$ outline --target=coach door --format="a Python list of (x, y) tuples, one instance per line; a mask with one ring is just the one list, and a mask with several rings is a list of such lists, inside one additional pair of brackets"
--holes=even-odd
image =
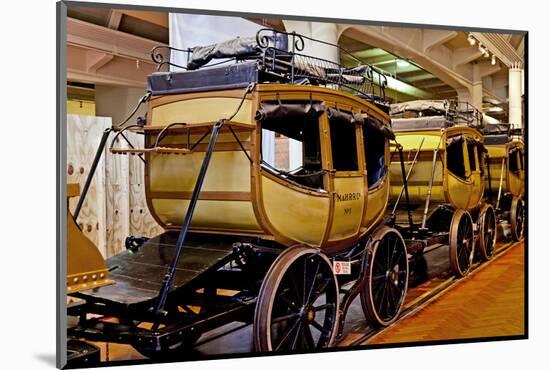
[(472, 140), (467, 140), (466, 142), (468, 155), (468, 159), (470, 174), (470, 179), (472, 183), (472, 187), (468, 204), (468, 208), (476, 207), (482, 197), (484, 185), (482, 175), (481, 166), (478, 148), (478, 144)]
[(330, 140), (330, 147), (332, 160), (331, 165), (331, 180), (334, 193), (332, 222), (328, 240), (332, 244), (357, 236), (361, 225), (362, 217), (366, 201), (366, 178), (362, 169), (365, 168), (360, 141), (360, 126), (351, 120), (351, 112), (328, 106), (326, 115)]

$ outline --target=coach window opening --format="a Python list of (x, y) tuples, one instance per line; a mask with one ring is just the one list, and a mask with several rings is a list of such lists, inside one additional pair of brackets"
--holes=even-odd
[(460, 178), (464, 180), (469, 176), (466, 169), (465, 162), (465, 157), (464, 142), (463, 137), (459, 136), (457, 137), (453, 137), (447, 140), (446, 157), (447, 155), (447, 168), (451, 173)]
[(473, 172), (480, 170), (478, 166), (479, 162), (475, 159), (479, 158), (477, 156), (478, 152), (476, 149), (477, 145), (476, 144), (471, 142), (467, 142), (468, 157), (469, 159), (470, 171)]
[(364, 124), (362, 127), (365, 156), (367, 172), (367, 180), (369, 189), (375, 188), (385, 177), (387, 173), (385, 160), (386, 142), (386, 138), (383, 133)]
[(520, 153), (520, 150), (516, 148), (512, 148), (514, 149), (509, 150), (509, 168), (511, 172), (515, 174), (519, 174), (521, 167), (521, 161), (519, 153)]
[(520, 165), (521, 171), (524, 171), (525, 170), (524, 163), (524, 150), (519, 150)]
[(477, 149), (478, 159), (478, 163), (481, 175), (484, 175), (486, 170), (486, 154), (484, 149), (482, 145), (476, 145)]
[[(324, 105), (318, 101), (282, 100), (278, 99), (273, 101), (263, 101), (254, 118), (261, 123), (260, 157), (262, 168), (290, 182), (319, 191), (324, 190), (323, 179), (325, 172), (322, 167), (321, 146), (320, 140), (319, 117), (324, 110)], [(291, 158), (291, 150), (296, 150), (300, 152), (299, 158)], [(273, 136), (270, 144), (263, 138)]]
[(329, 124), (332, 158), (333, 168), (337, 171), (346, 171), (355, 172), (359, 171), (357, 141), (357, 134), (356, 125), (353, 120), (352, 113), (350, 112), (332, 108), (329, 108), (327, 114)]

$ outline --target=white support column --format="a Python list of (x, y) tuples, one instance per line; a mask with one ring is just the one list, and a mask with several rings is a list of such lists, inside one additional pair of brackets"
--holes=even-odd
[(458, 101), (463, 102), (467, 102), (471, 104), (473, 104), (473, 99), (471, 89), (470, 89), (466, 87), (456, 88), (457, 93), (457, 97)]
[[(113, 125), (118, 125), (128, 116), (135, 107), (140, 99), (146, 92), (145, 88), (136, 88), (100, 85), (96, 85), (95, 92), (96, 116), (112, 117), (112, 121)], [(130, 123), (135, 124), (138, 116), (144, 116), (147, 110), (146, 104), (142, 104), (130, 122)]]
[(302, 142), (289, 138), (288, 142), (289, 148), (289, 171), (294, 170), (298, 168), (303, 165), (303, 149)]
[(509, 70), (508, 92), (509, 108), (509, 122), (517, 127), (523, 127), (522, 116), (522, 69), (518, 64), (514, 64)]
[(481, 111), (482, 110), (483, 96), (483, 88), (482, 77), (480, 73), (480, 67), (478, 63), (474, 63), (473, 68), (473, 74), (472, 95), (472, 99), (471, 104), (476, 108)]
[[(285, 32), (295, 32), (304, 36), (311, 37), (311, 22), (307, 21), (292, 21), (282, 20), (285, 27)], [(311, 44), (309, 40), (304, 40), (304, 51), (309, 52), (311, 49)], [(291, 39), (289, 36), (289, 49), (291, 49), (290, 41), (291, 43)]]
[[(305, 36), (335, 44), (338, 42), (338, 29), (336, 25), (331, 23), (310, 22), (300, 21), (283, 21), (286, 31), (290, 32), (294, 31)], [(305, 45), (303, 53), (338, 63), (340, 57), (337, 48), (315, 42), (305, 41)], [(302, 143), (295, 140), (289, 139), (289, 169), (295, 169), (301, 166), (303, 161), (302, 154)]]
[[(311, 37), (315, 39), (320, 40), (334, 44), (338, 44), (338, 30), (336, 24), (330, 23), (311, 22)], [(319, 43), (314, 43), (313, 48), (310, 53), (317, 57), (328, 60), (333, 62), (338, 63), (340, 56), (337, 48)]]
[[(288, 142), (289, 150), (288, 149), (289, 157), (289, 170), (295, 169), (301, 166), (303, 162), (303, 153), (302, 143), (298, 141), (289, 138)], [(295, 32), (302, 35), (306, 36), (311, 37), (311, 22), (305, 21), (290, 21), (284, 20), (283, 23), (285, 27), (286, 32)], [(304, 40), (304, 51), (307, 52), (311, 47), (309, 40)], [(289, 37), (289, 43), (291, 40)]]

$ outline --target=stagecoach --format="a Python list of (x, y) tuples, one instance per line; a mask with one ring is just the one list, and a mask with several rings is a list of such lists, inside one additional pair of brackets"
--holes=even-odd
[[(105, 132), (95, 160), (108, 144), (110, 155), (137, 155), (144, 161), (147, 204), (151, 213), (166, 232), (149, 239), (136, 235), (127, 237), (127, 250), (103, 262), (69, 215), (69, 270), (67, 293), (81, 301), (68, 307), (68, 315), (78, 317), (78, 324), (69, 328), (68, 337), (129, 344), (149, 358), (165, 359), (175, 354), (184, 356), (203, 333), (234, 321), (253, 324), (253, 342), (256, 351), (309, 351), (330, 346), (342, 332), (346, 313), (353, 299), (360, 295), (366, 317), (373, 326), (386, 326), (397, 318), (403, 304), (409, 277), (407, 251), (400, 232), (383, 221), (388, 198), (397, 184), (389, 181), (390, 140), (394, 138), (384, 97), (385, 77), (371, 66), (360, 64), (348, 67), (304, 53), (304, 45), (317, 43), (348, 53), (337, 46), (296, 34), (263, 29), (254, 38), (240, 38), (219, 44), (185, 50), (160, 48), (152, 51), (153, 59), (159, 63), (159, 70), (148, 77), (148, 94), (140, 101), (147, 104), (147, 116), (133, 124), (119, 126)], [(130, 130), (145, 136), (144, 148), (130, 142), (127, 148), (120, 145)], [(188, 53), (188, 64), (180, 67), (166, 53)], [(83, 188), (75, 219), (93, 175), (93, 170)]]
[(525, 213), (524, 206), (524, 185), (525, 181), (524, 166), (524, 145), (521, 130), (514, 129), (508, 124), (487, 125), (483, 131), (485, 138), (485, 145), (488, 151), (487, 159), (489, 167), (489, 176), (487, 177), (488, 199), (494, 206), (497, 213), (497, 221), (509, 223), (512, 238), (517, 241), (523, 238)]
[[(487, 170), (485, 164), (486, 151), (481, 130), (482, 114), (467, 103), (448, 100), (423, 100), (391, 105), (391, 119), (397, 142), (400, 150), (394, 149), (392, 153), (390, 199), (394, 206), (389, 213), (390, 221), (404, 236), (409, 254), (420, 258), (426, 253), (435, 249), (448, 246), (451, 271), (460, 278), (468, 273), (477, 254), (487, 261), (493, 255), (496, 238), (496, 219), (494, 207), (484, 201), (485, 178)], [(406, 171), (405, 181), (392, 181)]]

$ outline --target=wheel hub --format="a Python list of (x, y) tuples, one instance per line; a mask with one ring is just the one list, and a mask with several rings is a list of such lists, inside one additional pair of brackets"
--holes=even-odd
[(310, 322), (314, 321), (315, 317), (315, 311), (314, 309), (310, 307), (311, 308), (306, 309), (305, 313), (305, 317), (306, 321)]
[(400, 266), (396, 265), (395, 266), (386, 272), (386, 278), (395, 285), (397, 286), (398, 284), (398, 273), (399, 267)]

